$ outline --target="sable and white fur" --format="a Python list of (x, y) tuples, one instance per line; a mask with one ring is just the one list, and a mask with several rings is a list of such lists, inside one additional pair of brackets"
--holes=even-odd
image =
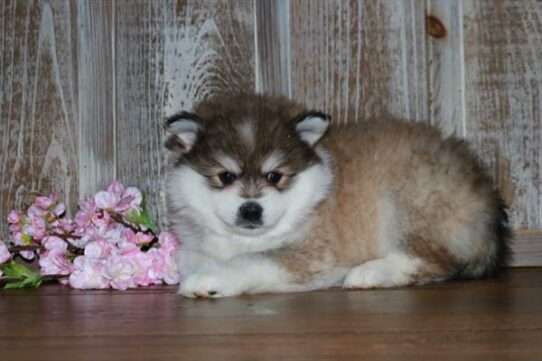
[[(438, 130), (428, 125), (408, 123), (391, 119), (353, 120), (347, 125), (330, 125), (329, 117), (282, 98), (245, 94), (226, 97), (218, 97), (199, 103), (192, 113), (178, 113), (168, 119), (167, 129), (171, 134), (166, 144), (171, 153), (166, 185), (169, 224), (182, 243), (178, 259), (182, 275), (180, 293), (188, 297), (222, 297), (247, 293), (303, 291), (338, 286), (349, 288), (394, 287), (459, 277), (478, 278), (495, 274), (509, 259), (509, 232), (505, 207), (491, 181), (465, 143), (455, 138), (443, 139)], [(240, 220), (241, 207), (249, 202), (261, 212), (261, 218), (250, 224), (260, 213), (250, 213), (251, 222)], [(271, 183), (266, 177), (274, 170), (283, 176), (277, 184)], [(224, 172), (235, 175), (232, 184), (223, 184)]]

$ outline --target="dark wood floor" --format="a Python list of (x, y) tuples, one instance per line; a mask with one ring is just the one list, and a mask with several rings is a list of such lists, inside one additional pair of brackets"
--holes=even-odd
[(453, 282), (416, 288), (349, 292), (336, 290), (299, 294), (261, 295), (211, 301), (184, 299), (176, 295), (174, 288), (147, 289), (124, 292), (94, 291), (77, 291), (55, 286), (29, 290), (0, 291), (0, 361), (49, 360), (90, 361), (121, 360), (382, 360), (456, 360), (460, 359), (483, 360), (542, 360), (542, 269), (517, 269), (498, 279), (466, 282)]

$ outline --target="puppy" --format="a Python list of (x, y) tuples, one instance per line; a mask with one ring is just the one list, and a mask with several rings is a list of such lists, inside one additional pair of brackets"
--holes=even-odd
[(391, 119), (380, 119), (365, 122), (355, 119), (347, 125), (330, 125), (330, 117), (283, 98), (249, 94), (241, 94), (224, 97), (216, 97), (196, 104), (194, 113), (181, 112), (167, 119), (167, 131), (171, 134), (166, 143), (170, 156), (166, 182), (166, 190), (169, 225), (183, 243), (178, 258), (181, 275), (180, 293), (187, 297), (225, 297), (244, 293), (305, 291), (340, 286), (349, 289), (404, 286), (456, 278), (479, 278), (494, 275), (509, 259), (509, 230), (505, 205), (478, 161), (463, 141), (453, 138), (443, 139), (438, 130), (426, 124), (413, 124)]

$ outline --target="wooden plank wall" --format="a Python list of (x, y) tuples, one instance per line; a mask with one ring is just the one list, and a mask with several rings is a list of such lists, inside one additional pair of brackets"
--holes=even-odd
[(7, 212), (12, 208), (20, 208), (29, 192), (49, 192), (54, 187), (70, 205), (74, 206), (79, 194), (79, 133), (80, 129), (78, 100), (78, 44), (76, 36), (76, 10), (71, 2), (53, 1), (48, 3), (27, 1), (1, 1), (0, 6), (0, 179), (0, 228), (3, 234), (7, 232), (6, 221)]
[(2, 0), (0, 4), (0, 152), (0, 235), (7, 232), (5, 218), (10, 209), (23, 207), (28, 192), (47, 193), (55, 188), (74, 211), (78, 197), (97, 191), (114, 178), (142, 188), (154, 217), (163, 220), (162, 208), (163, 198), (162, 186), (165, 152), (163, 145), (163, 119), (165, 115), (189, 106), (194, 101), (221, 91), (254, 88), (254, 13), (252, 0), (218, 1), (211, 0), (163, 1), (102, 0), (88, 1)]
[[(331, 114), (337, 123), (390, 115), (416, 121), (428, 121), (441, 127), (445, 133), (467, 137), (495, 177), (511, 205), (512, 223), (518, 229), (516, 265), (542, 265), (542, 193), (541, 189), (542, 145), (542, 94), (542, 2), (534, 0), (464, 0), (288, 0), (157, 0), (78, 1), (56, 0), (3, 0), (0, 4), (0, 218), (4, 219), (9, 209), (23, 206), (27, 192), (47, 192), (55, 188), (74, 210), (76, 199), (105, 185), (113, 177), (142, 188), (153, 214), (162, 221), (164, 156), (162, 120), (165, 115), (190, 106), (194, 101), (218, 92), (240, 89), (252, 89), (286, 95)], [(5, 222), (0, 222), (0, 232), (6, 234)]]
[(193, 102), (219, 92), (254, 88), (254, 13), (252, 0), (218, 1), (211, 0), (169, 1), (143, 1), (123, 0), (115, 2), (114, 15), (115, 33), (112, 37), (113, 46), (116, 52), (114, 65), (116, 97), (116, 177), (127, 184), (134, 183), (142, 189), (147, 198), (147, 203), (158, 220), (164, 221), (162, 204), (164, 200), (162, 183), (165, 163), (163, 124), (164, 116), (180, 110), (190, 108)]

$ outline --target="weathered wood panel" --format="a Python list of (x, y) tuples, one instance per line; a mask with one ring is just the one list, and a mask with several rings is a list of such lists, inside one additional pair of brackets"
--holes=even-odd
[(292, 96), (296, 99), (331, 114), (337, 122), (351, 121), (360, 118), (372, 118), (389, 114), (413, 120), (428, 120), (427, 63), (425, 47), (425, 3), (420, 1), (314, 1), (292, 0), (290, 9), (292, 82)]
[(219, 92), (254, 89), (254, 25), (253, 2), (249, 0), (231, 1), (126, 1), (116, 1), (115, 10), (115, 32), (116, 118), (117, 170), (118, 178), (127, 183), (140, 187), (146, 196), (150, 211), (163, 222), (163, 180), (165, 160), (163, 125), (164, 116), (192, 106), (193, 102)]
[(430, 122), (438, 127), (447, 135), (453, 134), (464, 137), (466, 129), (464, 95), (464, 67), (462, 2), (454, 0), (428, 0), (426, 21), (429, 76), (429, 98)]
[(162, 214), (161, 182), (163, 178), (163, 167), (165, 155), (162, 149), (162, 127), (164, 96), (164, 23), (166, 15), (163, 2), (137, 1), (116, 1), (115, 6), (115, 48), (116, 52), (115, 67), (116, 82), (117, 158), (118, 178), (126, 184), (141, 187), (145, 197), (146, 204), (152, 211), (154, 218)]
[[(458, 1), (438, 0), (356, 1), (322, 0), (224, 1), (167, 0), (75, 1), (0, 1), (0, 219), (4, 220), (9, 209), (21, 207), (27, 192), (48, 192), (55, 188), (73, 209), (79, 194), (93, 192), (114, 177), (141, 187), (153, 214), (162, 220), (164, 158), (162, 120), (165, 115), (190, 106), (197, 100), (230, 89), (254, 89), (287, 95), (332, 114), (336, 122), (389, 115), (430, 122), (440, 125), (446, 132), (467, 136), (493, 173), (512, 208), (513, 226), (528, 229), (542, 228), (541, 168), (542, 164), (542, 46), (542, 2), (533, 1)], [(517, 265), (541, 264), (542, 243), (538, 232), (521, 232), (516, 243)], [(439, 36), (439, 22), (445, 27), (445, 36)], [(0, 221), (0, 232), (6, 233), (5, 221)]]
[[(4, 219), (10, 209), (22, 207), (23, 199), (28, 192), (44, 193), (56, 189), (73, 211), (79, 195), (94, 192), (114, 178), (139, 186), (147, 196), (147, 202), (155, 216), (162, 217), (162, 184), (164, 159), (162, 122), (165, 115), (183, 108), (189, 108), (193, 101), (221, 91), (254, 88), (254, 17), (252, 0), (233, 1), (120, 1), (116, 2), (104, 1), (5, 1), (1, 3), (1, 36), (0, 101), (1, 129), (0, 219)], [(0, 231), (5, 234), (5, 222), (0, 222)]]
[(511, 266), (520, 266), (524, 267), (529, 266), (542, 266), (542, 229), (517, 229), (512, 245), (514, 255)]
[(29, 192), (49, 192), (56, 189), (69, 205), (74, 206), (78, 196), (78, 129), (77, 48), (74, 36), (76, 29), (73, 3), (65, 1), (7, 1), (0, 1), (0, 197), (0, 234), (7, 234), (5, 218), (10, 209), (21, 208)]
[(256, 64), (255, 68), (256, 76), (256, 87), (257, 91), (262, 93), (283, 95), (291, 97), (290, 36), (290, 18), (289, 14), (290, 8), (288, 0), (278, 0), (274, 1), (255, 1), (256, 33), (255, 41), (256, 43)]
[(524, 228), (541, 228), (542, 224), (542, 111), (542, 1), (464, 1), (464, 24), (466, 124), (467, 136), (492, 171), (507, 199), (512, 204), (513, 226)]
[(106, 186), (110, 181), (116, 177), (116, 160), (114, 98), (115, 92), (114, 85), (113, 62), (114, 52), (112, 40), (113, 28), (113, 1), (94, 1), (78, 0), (77, 5), (77, 35), (78, 65), (79, 133), (79, 190), (81, 195), (92, 194)]

